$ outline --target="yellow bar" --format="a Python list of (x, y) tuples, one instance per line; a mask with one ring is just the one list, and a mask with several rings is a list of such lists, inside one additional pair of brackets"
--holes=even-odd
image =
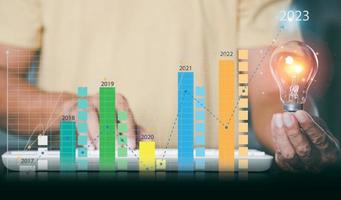
[(239, 50), (238, 53), (238, 59), (243, 60), (247, 60), (248, 58), (248, 50)]
[(230, 119), (230, 116), (233, 115), (234, 100), (235, 88), (234, 83), (235, 85), (235, 77), (234, 64), (232, 60), (221, 60), (219, 63), (219, 117), (220, 121), (224, 123), (224, 124), (219, 123), (218, 127), (219, 133), (219, 171), (234, 171), (234, 118)]
[(166, 170), (166, 160), (164, 159), (157, 159), (156, 162), (156, 170)]
[(239, 154), (238, 169), (243, 171), (248, 169), (248, 157), (247, 159), (248, 153), (248, 117), (248, 110), (244, 110), (248, 108), (248, 86), (243, 86), (240, 84), (248, 84), (248, 50), (239, 50), (238, 53), (238, 69), (239, 73), (238, 77), (239, 89), (239, 95), (240, 99), (239, 104), (239, 109), (238, 118), (240, 122), (238, 124), (238, 131), (239, 133), (238, 138)]
[(239, 71), (242, 72), (248, 72), (248, 62), (239, 62)]
[(248, 147), (239, 147), (239, 159), (242, 157), (247, 157), (248, 155)]
[(139, 170), (142, 171), (155, 171), (155, 142), (151, 141), (140, 141), (139, 144)]
[(248, 111), (246, 111), (240, 110), (238, 114), (239, 118), (239, 120), (246, 120), (244, 121), (248, 120)]
[(248, 82), (248, 74), (239, 74), (239, 83), (242, 84), (247, 84)]
[(239, 103), (239, 108), (248, 108), (248, 98), (240, 98)]
[(238, 140), (239, 141), (239, 145), (248, 145), (248, 135), (241, 135), (240, 133)]
[(239, 122), (239, 128), (238, 129), (239, 133), (247, 133), (248, 131), (248, 123)]
[(239, 86), (239, 95), (242, 96), (248, 96), (248, 86)]
[(239, 160), (238, 166), (239, 164), (239, 169), (245, 170), (248, 169), (248, 160), (246, 159), (241, 159), (243, 160)]

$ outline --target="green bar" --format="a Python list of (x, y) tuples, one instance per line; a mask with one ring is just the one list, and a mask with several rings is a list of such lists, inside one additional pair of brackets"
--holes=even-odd
[(119, 111), (118, 114), (118, 120), (122, 121), (126, 121), (128, 119), (128, 115), (127, 112), (123, 111)]
[[(127, 168), (127, 160), (122, 158), (126, 158), (128, 153), (127, 144), (127, 142), (128, 140), (126, 135), (123, 134), (128, 131), (128, 127), (127, 124), (123, 123), (122, 122), (122, 115), (118, 114), (118, 116), (119, 120), (121, 116), (121, 121), (118, 125), (118, 131), (120, 135), (119, 134), (118, 141), (119, 146), (118, 149), (118, 156), (120, 159), (117, 160), (117, 168), (120, 170), (126, 170)], [(127, 114), (123, 114), (123, 120), (125, 115)], [(126, 113), (125, 111), (124, 113)], [(125, 119), (126, 121), (126, 118)]]
[(119, 148), (118, 149), (118, 157), (127, 157), (127, 154), (128, 152), (126, 147), (121, 147)]
[(128, 130), (128, 125), (124, 123), (120, 123), (119, 125), (118, 123), (118, 132), (122, 133), (126, 133)]
[(124, 136), (119, 136), (119, 141), (117, 142), (121, 145), (127, 145), (127, 136), (126, 136), (122, 135)]
[(118, 164), (117, 168), (120, 170), (126, 170), (128, 166), (128, 163), (126, 159), (118, 159)]
[(100, 122), (100, 170), (115, 170), (115, 134), (116, 136), (115, 129), (116, 131), (115, 124), (116, 120), (115, 113), (115, 87), (101, 87), (99, 92), (100, 106), (100, 114), (99, 112)]

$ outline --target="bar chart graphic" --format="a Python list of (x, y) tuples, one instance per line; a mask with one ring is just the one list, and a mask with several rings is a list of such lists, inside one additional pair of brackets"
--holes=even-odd
[(99, 142), (100, 148), (99, 146), (100, 160), (100, 170), (115, 170), (116, 144), (116, 118), (115, 101), (116, 91), (114, 87), (101, 87), (99, 92), (100, 112), (99, 118), (100, 122), (100, 138)]
[[(249, 165), (248, 155), (249, 135), (249, 96), (248, 92), (249, 54), (248, 50), (238, 50), (237, 57), (225, 56), (219, 56), (215, 66), (209, 66), (216, 68), (217, 72), (213, 87), (204, 81), (199, 81), (199, 76), (195, 70), (195, 66), (183, 66), (174, 71), (175, 95), (174, 101), (176, 115), (172, 130), (176, 143), (175, 163), (167, 160), (170, 147), (166, 146), (159, 147), (158, 141), (151, 137), (147, 139), (141, 139), (140, 136), (148, 137), (154, 135), (140, 132), (136, 132), (136, 137), (132, 142), (131, 131), (141, 130), (137, 126), (133, 127), (129, 126), (131, 119), (130, 110), (117, 109), (119, 87), (112, 83), (94, 87), (98, 105), (95, 111), (98, 118), (98, 128), (93, 135), (90, 135), (90, 110), (94, 108), (94, 103), (89, 100), (91, 86), (87, 85), (77, 86), (73, 93), (76, 97), (75, 112), (71, 114), (67, 111), (55, 115), (60, 127), (57, 133), (48, 132), (48, 128), (38, 127), (25, 146), (24, 151), (32, 151), (38, 149), (39, 154), (42, 155), (50, 150), (59, 151), (59, 171), (85, 171), (95, 167), (99, 171), (128, 171), (133, 165), (138, 165), (137, 170), (143, 172), (167, 171), (170, 167), (176, 166), (177, 171), (191, 172), (196, 171), (204, 171), (212, 164), (208, 162), (209, 139), (212, 135), (216, 135), (215, 148), (218, 152), (217, 167), (217, 171), (221, 172), (234, 171), (247, 172)], [(45, 170), (49, 168), (50, 164), (47, 159), (38, 159), (34, 166), (22, 166), (23, 169), (36, 169)], [(162, 110), (147, 111), (158, 117)], [(213, 89), (218, 98), (209, 99)], [(163, 149), (162, 155), (157, 154), (158, 148)], [(212, 109), (212, 100), (217, 109)], [(168, 138), (167, 145), (171, 139), (171, 133)], [(211, 117), (215, 123), (208, 122)], [(130, 158), (134, 158), (137, 162), (132, 162)], [(215, 127), (215, 132), (209, 129)], [(166, 130), (159, 134), (166, 134)], [(99, 138), (93, 138), (95, 134)], [(37, 131), (40, 134), (34, 135)]]
[(235, 115), (233, 115), (235, 92), (235, 73), (234, 62), (231, 60), (220, 60), (219, 65), (219, 117), (222, 122), (218, 124), (219, 136), (219, 171), (233, 171), (234, 167), (234, 150), (235, 146), (234, 141), (234, 119), (229, 119)]
[(189, 171), (193, 170), (194, 157), (193, 152), (194, 126), (193, 122), (194, 116), (194, 103), (193, 98), (194, 80), (194, 76), (193, 72), (178, 72), (178, 167), (180, 171)]
[(76, 169), (76, 123), (73, 121), (61, 121), (60, 126), (60, 167), (61, 171), (75, 171)]
[(238, 168), (239, 171), (248, 171), (248, 158), (247, 160), (248, 152), (248, 125), (249, 125), (248, 121), (249, 117), (248, 106), (248, 50), (239, 50), (238, 53), (238, 96), (240, 99), (238, 111), (238, 151), (239, 155)]
[(128, 167), (127, 154), (128, 156), (128, 147), (127, 149), (128, 143), (128, 139), (126, 133), (128, 130), (128, 128), (126, 122), (128, 118), (128, 115), (126, 111), (119, 111), (117, 115), (118, 117), (118, 144), (117, 163), (117, 169), (120, 170), (126, 170)]
[(142, 141), (140, 142), (139, 143), (139, 170), (142, 171), (155, 171), (155, 142), (153, 141)]
[(83, 102), (83, 104), (78, 104), (78, 141), (77, 139), (78, 145), (78, 152), (77, 150), (78, 156), (77, 164), (79, 170), (84, 170), (85, 172), (88, 168), (88, 162), (87, 158), (88, 150), (88, 123), (87, 125), (88, 115), (87, 111), (88, 109), (88, 103), (86, 98), (88, 95), (88, 88), (86, 87), (78, 87), (77, 95), (79, 101)]
[(206, 103), (206, 97), (205, 99), (206, 94), (205, 87), (203, 86), (196, 86), (196, 91), (195, 89), (196, 94), (195, 119), (195, 128), (196, 126), (194, 142), (195, 140), (195, 158), (196, 156), (195, 165), (195, 169), (198, 170), (205, 170), (206, 163), (205, 154), (206, 146), (205, 148), (206, 138), (206, 125), (205, 121), (206, 117), (206, 109), (205, 111)]

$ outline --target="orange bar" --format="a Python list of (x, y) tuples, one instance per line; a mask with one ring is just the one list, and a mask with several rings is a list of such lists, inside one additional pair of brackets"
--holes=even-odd
[(220, 60), (219, 65), (219, 118), (222, 123), (219, 123), (218, 127), (219, 133), (219, 171), (234, 171), (234, 117), (230, 118), (233, 114), (234, 100), (235, 87), (234, 89), (235, 79), (235, 73), (234, 64), (232, 60)]

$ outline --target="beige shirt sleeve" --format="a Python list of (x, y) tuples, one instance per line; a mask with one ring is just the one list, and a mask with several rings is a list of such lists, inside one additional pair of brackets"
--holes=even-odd
[[(280, 22), (279, 18), (281, 10), (285, 10), (289, 9), (292, 0), (240, 0), (238, 4), (238, 48), (251, 48), (264, 46), (271, 45), (275, 39), (276, 44), (291, 40), (301, 40), (301, 35), (298, 24), (294, 22)], [(281, 30), (281, 26), (286, 27)]]
[(39, 0), (0, 0), (0, 43), (8, 44), (21, 47), (28, 48), (39, 48), (41, 43), (41, 34), (42, 28), (40, 2)]

